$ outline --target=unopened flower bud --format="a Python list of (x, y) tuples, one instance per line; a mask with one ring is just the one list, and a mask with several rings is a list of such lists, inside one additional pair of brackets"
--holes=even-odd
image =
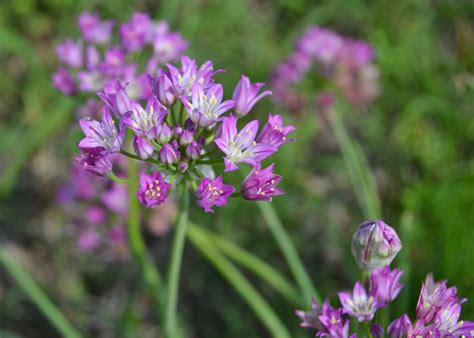
[(192, 141), (192, 143), (187, 146), (185, 152), (186, 150), (186, 155), (193, 160), (195, 160), (199, 159), (201, 151), (201, 149), (199, 145), (196, 141)]
[(178, 168), (179, 172), (183, 173), (186, 172), (189, 167), (189, 164), (185, 162), (180, 162), (178, 166)]
[(170, 144), (165, 144), (160, 151), (159, 155), (160, 161), (164, 163), (165, 164), (173, 164), (178, 163), (181, 157), (179, 151), (176, 149)]
[(167, 106), (171, 106), (175, 103), (176, 99), (172, 83), (170, 79), (162, 70), (158, 75), (156, 86), (157, 86), (155, 93), (157, 95), (158, 99), (163, 105)]
[(159, 141), (161, 144), (165, 144), (171, 141), (172, 137), (172, 132), (168, 125), (166, 124), (164, 124), (161, 129), (160, 133), (159, 134)]
[(186, 146), (192, 143), (194, 139), (194, 134), (189, 130), (184, 130), (181, 135), (179, 140), (181, 146)]
[(176, 125), (176, 126), (172, 128), (172, 134), (174, 139), (179, 140), (180, 137), (183, 131), (183, 129), (180, 125)]
[(362, 269), (370, 271), (389, 265), (401, 249), (402, 244), (397, 234), (394, 229), (386, 224), (381, 220), (374, 221), (369, 221), (362, 223), (353, 235), (352, 244), (352, 252), (358, 264)]
[(142, 160), (146, 160), (147, 158), (151, 157), (154, 151), (154, 148), (151, 143), (147, 140), (139, 137), (135, 137), (134, 139), (133, 146), (135, 152)]

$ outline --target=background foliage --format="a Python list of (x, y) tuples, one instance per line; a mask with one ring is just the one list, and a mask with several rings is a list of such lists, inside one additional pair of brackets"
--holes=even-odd
[[(267, 81), (274, 66), (290, 52), (295, 38), (310, 24), (324, 25), (344, 34), (371, 42), (376, 50), (376, 61), (381, 73), (381, 95), (369, 111), (362, 113), (346, 109), (343, 114), (350, 133), (362, 145), (377, 179), (385, 221), (398, 230), (405, 245), (398, 262), (407, 270), (398, 315), (404, 305), (414, 309), (421, 280), (430, 271), (458, 286), (460, 295), (474, 298), (474, 111), (474, 6), (470, 0), (369, 1), (355, 0), (313, 1), (249, 0), (137, 1), (16, 0), (0, 3), (0, 239), (21, 261), (77, 326), (89, 336), (120, 337), (154, 337), (155, 329), (147, 298), (136, 279), (136, 268), (130, 263), (107, 264), (78, 254), (65, 225), (67, 221), (55, 201), (55, 191), (65, 178), (79, 138), (76, 132), (73, 100), (64, 98), (51, 87), (49, 75), (56, 65), (54, 46), (59, 40), (76, 35), (76, 17), (82, 10), (97, 10), (105, 17), (125, 21), (134, 10), (146, 10), (156, 18), (166, 19), (191, 42), (189, 54), (199, 60), (212, 59), (218, 68), (225, 68), (228, 75), (220, 78), (226, 88), (233, 88), (242, 72), (255, 81)], [(297, 141), (282, 149), (277, 160), (277, 171), (285, 176), (283, 186), (288, 194), (274, 201), (316, 284), (326, 294), (333, 294), (340, 287), (350, 287), (358, 275), (349, 249), (352, 232), (363, 218), (337, 145), (324, 120), (312, 110), (299, 115), (277, 111), (268, 99), (256, 106), (263, 119), (268, 111), (282, 113), (297, 126)], [(230, 287), (198, 253), (189, 246), (185, 252), (180, 309), (193, 337), (261, 337), (267, 334)], [(253, 204), (237, 200), (213, 215), (205, 215), (199, 210), (192, 210), (193, 219), (237, 242), (285, 273), (285, 264)], [(53, 337), (57, 335), (7, 275), (0, 271), (0, 316), (1, 338), (9, 331), (24, 337)], [(252, 279), (295, 334), (305, 336), (297, 327), (298, 320), (292, 313), (293, 307), (267, 287)], [(160, 238), (147, 234), (148, 243), (162, 268), (166, 263), (170, 236)], [(464, 319), (474, 319), (473, 299), (463, 307)]]

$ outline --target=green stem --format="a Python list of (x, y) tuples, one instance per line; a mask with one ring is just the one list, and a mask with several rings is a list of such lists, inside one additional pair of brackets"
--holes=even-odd
[(238, 264), (252, 272), (272, 287), (290, 302), (296, 305), (302, 305), (302, 300), (299, 293), (295, 289), (292, 284), (276, 270), (258, 257), (249, 252), (232, 242), (219, 235), (194, 224), (190, 224), (188, 230), (196, 233), (200, 236), (205, 236), (208, 240), (212, 241), (215, 246)]
[(186, 171), (185, 176), (187, 180), (190, 184), (192, 187), (194, 191), (196, 191), (198, 187), (197, 184), (191, 175), (187, 172)]
[(183, 118), (184, 104), (180, 103), (180, 107), (178, 116), (178, 120), (180, 124), (183, 123), (184, 123)]
[(7, 252), (6, 248), (0, 247), (0, 260), (5, 268), (43, 314), (51, 323), (63, 337), (72, 338), (80, 338), (81, 334), (74, 328), (71, 325), (66, 318), (56, 306), (52, 302), (25, 270), (21, 266), (18, 262), (13, 259)]
[(140, 161), (144, 161), (160, 165), (161, 167), (162, 163), (160, 161), (150, 158), (149, 158), (145, 160), (142, 159), (136, 155), (133, 154), (127, 151), (123, 150), (121, 150), (120, 153), (132, 159), (138, 160)]
[(165, 315), (164, 320), (164, 328), (166, 336), (170, 338), (176, 337), (177, 327), (177, 312), (178, 294), (182, 259), (187, 229), (188, 218), (189, 196), (185, 182), (180, 187), (180, 199), (179, 212), (176, 223), (174, 239), (173, 241), (167, 285), (167, 298)]
[(142, 276), (154, 301), (157, 311), (162, 305), (162, 298), (161, 294), (162, 290), (162, 284), (161, 277), (156, 267), (149, 256), (146, 250), (146, 246), (143, 239), (140, 227), (140, 208), (138, 200), (135, 194), (138, 189), (138, 172), (137, 163), (130, 158), (128, 162), (129, 186), (129, 205), (128, 228), (128, 234), (130, 246), (135, 260), (139, 266), (142, 272)]
[(216, 159), (214, 160), (198, 160), (197, 159), (196, 164), (213, 164), (211, 165), (223, 164), (223, 160), (221, 159)]
[(272, 205), (270, 202), (263, 202), (261, 203), (257, 203), (263, 217), (282, 252), (287, 263), (305, 299), (308, 300), (314, 297), (318, 303), (321, 303), (321, 299), (308, 274), (290, 238)]
[(256, 315), (267, 328), (271, 332), (271, 336), (277, 338), (289, 338), (290, 334), (278, 317), (262, 296), (230, 261), (223, 256), (210, 240), (198, 232), (189, 229), (188, 236), (190, 240), (194, 245), (215, 267), (227, 280), (248, 304), (252, 309)]
[(348, 171), (360, 205), (364, 212), (364, 216), (368, 219), (377, 219), (381, 217), (382, 212), (375, 179), (373, 175), (367, 160), (359, 144), (352, 140), (343, 123), (337, 110), (333, 109), (330, 113), (329, 118), (332, 129), (339, 145)]
[(111, 170), (108, 175), (108, 178), (115, 182), (123, 184), (128, 184), (128, 179), (123, 179), (116, 176)]

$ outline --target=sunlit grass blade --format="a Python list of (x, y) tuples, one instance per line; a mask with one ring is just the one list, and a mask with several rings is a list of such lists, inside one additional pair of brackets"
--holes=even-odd
[(247, 303), (252, 309), (258, 318), (267, 328), (271, 332), (271, 336), (277, 338), (289, 338), (290, 334), (273, 310), (262, 296), (241, 273), (216, 247), (209, 239), (198, 231), (191, 227), (187, 233), (190, 240), (195, 246), (208, 260), (220, 272)]
[(337, 109), (333, 109), (330, 113), (330, 119), (331, 127), (338, 142), (354, 189), (359, 203), (363, 211), (364, 215), (367, 219), (377, 219), (382, 217), (381, 207), (376, 182), (371, 169), (365, 156), (359, 144), (351, 138), (345, 127), (343, 122)]
[(80, 338), (81, 334), (73, 327), (61, 312), (52, 302), (25, 270), (21, 266), (7, 251), (5, 247), (0, 247), (0, 261), (4, 267), (17, 283), (30, 298), (40, 311), (44, 315), (63, 337), (72, 338)]
[(293, 285), (279, 272), (258, 257), (234, 243), (219, 235), (194, 224), (190, 224), (191, 231), (197, 232), (202, 236), (206, 236), (208, 240), (212, 241), (215, 246), (232, 260), (244, 268), (250, 271), (273, 288), (289, 301), (295, 305), (301, 305), (306, 303), (302, 302), (302, 298)]
[(313, 296), (320, 304), (321, 299), (319, 294), (313, 284), (310, 277), (305, 268), (301, 260), (293, 243), (278, 216), (271, 203), (258, 203), (258, 206), (265, 221), (280, 248), (291, 272), (303, 294), (308, 303)]

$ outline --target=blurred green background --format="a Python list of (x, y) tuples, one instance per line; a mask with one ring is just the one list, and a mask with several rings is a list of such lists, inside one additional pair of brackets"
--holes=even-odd
[[(0, 2), (0, 239), (15, 255), (74, 323), (89, 337), (155, 337), (156, 333), (149, 302), (136, 277), (136, 269), (132, 263), (108, 264), (78, 255), (70, 238), (64, 235), (65, 219), (55, 201), (56, 190), (67, 175), (79, 136), (71, 131), (75, 128), (74, 100), (62, 96), (52, 88), (49, 75), (56, 67), (55, 43), (69, 36), (77, 36), (76, 17), (84, 10), (97, 10), (103, 17), (124, 21), (136, 10), (148, 11), (155, 19), (165, 19), (190, 42), (189, 55), (201, 61), (211, 58), (217, 67), (227, 69), (225, 76), (219, 76), (229, 97), (242, 72), (254, 81), (267, 81), (274, 67), (290, 53), (295, 40), (307, 25), (321, 25), (373, 44), (380, 73), (381, 94), (368, 112), (344, 111), (344, 121), (352, 136), (362, 146), (377, 180), (385, 221), (399, 231), (405, 246), (398, 260), (408, 270), (403, 281), (406, 286), (392, 316), (401, 315), (403, 307), (414, 312), (420, 284), (427, 272), (458, 286), (460, 295), (473, 299), (463, 306), (463, 319), (474, 319), (474, 7), (472, 0), (363, 1), (355, 0), (314, 1), (251, 0), (136, 1), (16, 0)], [(263, 120), (267, 112), (280, 113), (297, 126), (297, 141), (284, 147), (277, 156), (277, 172), (284, 175), (283, 187), (288, 194), (273, 201), (318, 288), (333, 299), (338, 289), (351, 287), (359, 274), (350, 253), (350, 240), (355, 227), (364, 220), (339, 150), (331, 133), (311, 109), (298, 117), (288, 111), (277, 111), (270, 100), (263, 100), (255, 110)], [(179, 307), (192, 337), (264, 337), (269, 335), (237, 294), (189, 244), (185, 252)], [(286, 266), (255, 205), (237, 199), (213, 215), (205, 215), (199, 210), (192, 210), (192, 218), (242, 245), (290, 277)], [(59, 336), (6, 273), (0, 270), (0, 328), (23, 337), (55, 337)], [(291, 305), (258, 280), (248, 275), (296, 337), (310, 337), (312, 333), (301, 331)], [(147, 239), (162, 269), (166, 267), (169, 237), (159, 238), (148, 235)]]

